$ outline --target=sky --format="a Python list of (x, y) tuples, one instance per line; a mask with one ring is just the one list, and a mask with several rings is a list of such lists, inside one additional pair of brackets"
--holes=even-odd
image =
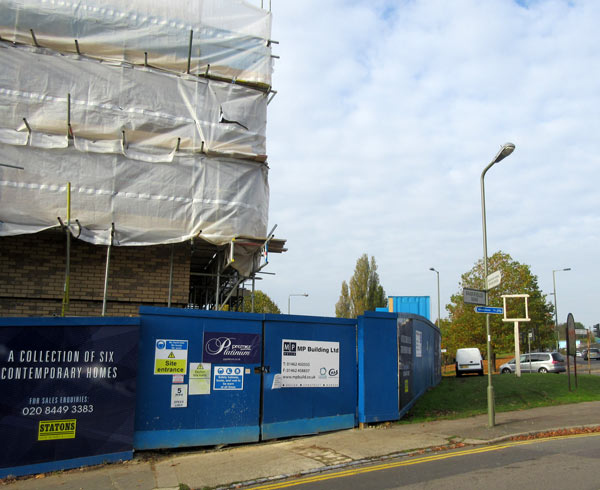
[(529, 265), (548, 301), (553, 303), (553, 270), (572, 269), (555, 273), (559, 323), (565, 322), (568, 312), (587, 327), (600, 322), (598, 283), (600, 276), (600, 61), (600, 3), (596, 0), (485, 0), (327, 0), (272, 0), (272, 39), (276, 40), (273, 88), (278, 92), (268, 107), (267, 139), (270, 194), (269, 229), (276, 225), (275, 237), (287, 239), (287, 253), (270, 256), (270, 263), (257, 287), (267, 293), (285, 313), (321, 316), (334, 316), (342, 282), (352, 276), (357, 259), (364, 253), (375, 257), (381, 282), (388, 296), (431, 296), (432, 322), (437, 316), (437, 279), (430, 267), (439, 270), (442, 319), (452, 294), (461, 293), (460, 278), (483, 256), (480, 175), (506, 141), (516, 144), (514, 153), (491, 168), (485, 178), (488, 255), (500, 250)]

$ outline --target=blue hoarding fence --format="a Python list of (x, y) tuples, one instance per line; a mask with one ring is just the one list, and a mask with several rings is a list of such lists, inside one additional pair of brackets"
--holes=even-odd
[(441, 380), (441, 360), (440, 356), (441, 336), (439, 329), (423, 316), (404, 313), (397, 314), (366, 312), (358, 321), (358, 346), (359, 378), (358, 419), (359, 423), (366, 423), (400, 419), (427, 389), (438, 384)]
[[(356, 335), (356, 320), (285, 315), (266, 315), (160, 308), (141, 308), (141, 328), (135, 443), (136, 449), (148, 449), (248, 442), (353, 427), (355, 423), (357, 390)], [(157, 364), (175, 353), (167, 349), (159, 354), (157, 342), (164, 343), (169, 335), (185, 341), (188, 349), (184, 357), (191, 367), (177, 376), (160, 376), (156, 369)], [(201, 364), (205, 382), (201, 386), (194, 374)], [(174, 404), (172, 396), (179, 396), (180, 402)], [(181, 395), (172, 395), (177, 388), (181, 388)]]
[(0, 321), (0, 382), (2, 388), (0, 436), (19, 442), (13, 455), (0, 456), (0, 475), (35, 473), (131, 457), (133, 449), (137, 450), (242, 443), (349, 428), (364, 423), (399, 419), (425, 390), (441, 380), (440, 331), (423, 316), (402, 313), (368, 312), (357, 319), (347, 319), (284, 315), (268, 315), (165, 308), (141, 307), (139, 319), (93, 318), (8, 319)]

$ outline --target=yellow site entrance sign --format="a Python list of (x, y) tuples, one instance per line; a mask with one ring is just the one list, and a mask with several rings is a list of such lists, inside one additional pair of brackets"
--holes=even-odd
[(157, 339), (155, 345), (155, 351), (154, 374), (174, 375), (187, 373), (188, 340), (177, 340)]

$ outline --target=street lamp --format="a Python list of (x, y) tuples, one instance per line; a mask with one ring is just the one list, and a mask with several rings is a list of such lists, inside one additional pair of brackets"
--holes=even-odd
[(289, 294), (288, 299), (288, 316), (290, 313), (290, 298), (293, 296), (301, 296), (306, 297), (310, 296), (306, 293), (299, 293), (297, 294)]
[[(482, 224), (483, 236), (483, 254), (484, 276), (484, 281), (486, 293), (486, 298), (485, 302), (487, 307), (489, 301), (487, 291), (488, 262), (487, 245), (486, 219), (485, 202), (484, 177), (487, 171), (495, 164), (499, 162), (508, 156), (514, 151), (515, 147), (514, 143), (505, 143), (501, 148), (492, 161), (486, 166), (481, 175), (480, 181), (481, 193)], [(493, 427), (495, 423), (494, 393), (492, 383), (492, 373), (493, 367), (491, 364), (491, 339), (489, 321), (489, 314), (486, 313), (487, 361), (488, 359), (488, 384), (487, 391), (488, 413), (488, 426)]]
[(439, 271), (432, 267), (431, 266), (429, 270), (435, 272), (437, 275), (437, 325), (439, 329), (440, 327), (440, 290), (439, 275)]
[(556, 346), (557, 352), (559, 349), (559, 342), (558, 319), (557, 308), (556, 289), (555, 272), (565, 271), (569, 271), (572, 269), (570, 268), (565, 268), (563, 269), (555, 270), (551, 271), (553, 272), (553, 290), (555, 313), (555, 327), (557, 342)]

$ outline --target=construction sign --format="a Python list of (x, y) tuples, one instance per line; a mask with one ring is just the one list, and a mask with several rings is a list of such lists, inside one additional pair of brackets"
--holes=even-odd
[(188, 340), (175, 340), (157, 339), (155, 345), (155, 351), (154, 374), (165, 375), (183, 375), (187, 373)]

